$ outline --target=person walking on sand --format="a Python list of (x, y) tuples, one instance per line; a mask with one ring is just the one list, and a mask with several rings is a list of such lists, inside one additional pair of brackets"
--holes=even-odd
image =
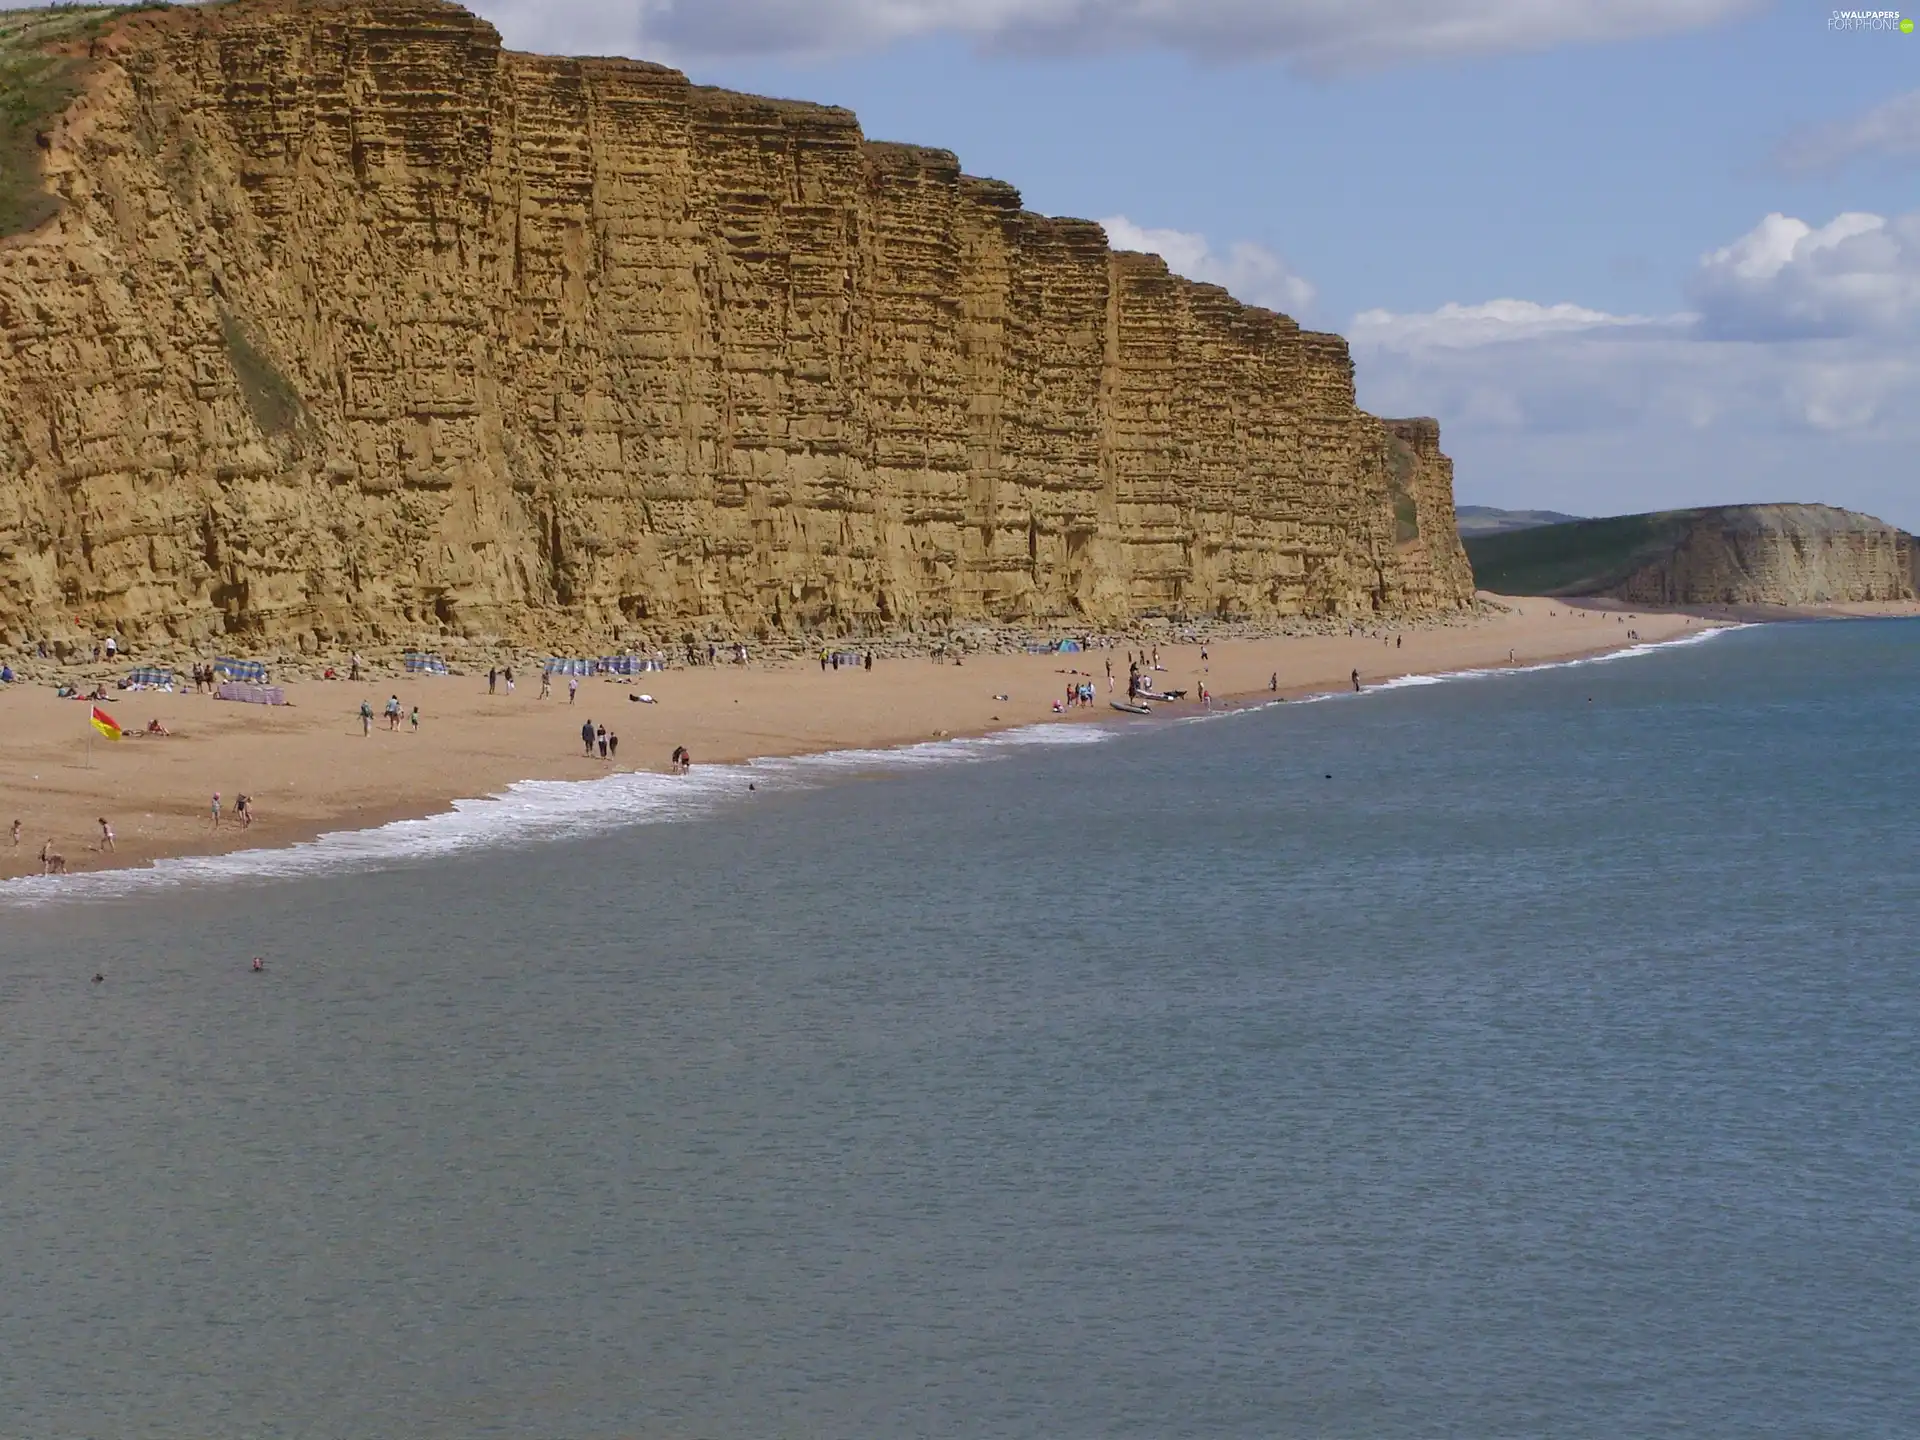
[(551, 694), (551, 674), (543, 669), (541, 677), (541, 687), (538, 699), (543, 700), (549, 699)]
[(409, 718), (412, 733), (417, 735), (419, 731), (420, 721), (419, 708), (416, 703), (411, 709)]
[(350, 654), (350, 683), (358, 683), (361, 677), (362, 660), (357, 651)]
[(569, 705), (573, 705), (577, 698), (578, 684), (578, 680), (577, 676), (570, 676), (568, 685)]
[(237, 795), (235, 805), (235, 812), (242, 822), (243, 828), (250, 828), (253, 818), (251, 797), (244, 792)]
[(373, 712), (369, 701), (363, 699), (360, 708), (360, 716), (363, 727), (363, 736), (370, 736), (371, 721)]
[(401, 707), (396, 694), (391, 696), (384, 708), (384, 714), (390, 732), (397, 732), (399, 727)]
[(40, 857), (43, 875), (52, 874), (64, 874), (66, 870), (65, 857), (53, 851), (54, 840), (50, 837), (44, 842)]
[(603, 724), (595, 727), (595, 736), (599, 758), (607, 759), (607, 748), (606, 731)]
[(11, 839), (13, 847), (19, 847), (22, 828), (22, 822), (17, 818), (12, 824), (11, 829)]
[(1356, 667), (1352, 672), (1351, 681), (1352, 679), (1353, 690), (1357, 693), (1361, 691), (1361, 685), (1359, 673)]
[(514, 692), (514, 677), (512, 668), (509, 666), (504, 669), (503, 676), (506, 692), (510, 697)]
[(617, 735), (610, 732), (607, 738), (607, 753), (610, 761), (617, 762), (617, 754), (618, 740)]
[(488, 691), (489, 695), (495, 694), (496, 690), (498, 674), (497, 668), (491, 666), (487, 675)]
[(214, 792), (210, 804), (211, 829), (215, 830), (219, 829), (221, 814), (221, 798), (219, 792)]
[(581, 734), (585, 755), (590, 758), (593, 754), (595, 737), (595, 726), (590, 718), (581, 726)]
[(1270, 692), (1277, 693), (1278, 687), (1277, 671), (1272, 673), (1270, 680)]
[(101, 816), (98, 820), (102, 838), (101, 847), (103, 851), (110, 853), (115, 851), (114, 831), (105, 816)]

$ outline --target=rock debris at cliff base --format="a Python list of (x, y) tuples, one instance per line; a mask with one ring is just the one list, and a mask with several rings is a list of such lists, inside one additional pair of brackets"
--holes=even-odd
[(1473, 582), (1454, 528), (1450, 468), (1432, 420), (1383, 421), (1357, 410), (1346, 342), (1170, 274), (1157, 257), (1111, 252), (1098, 225), (1025, 212), (1011, 186), (966, 176), (948, 152), (866, 141), (848, 111), (709, 90), (654, 64), (506, 53), (490, 26), (450, 4), (235, 2), (114, 17), (78, 50), (80, 95), (49, 129), (42, 160), (56, 215), (0, 247), (0, 634), (105, 632), (184, 643), (227, 636), (299, 650), (435, 634), (514, 637), (887, 632), (970, 622), (1122, 623), (1135, 616), (1415, 615), (1467, 605)]

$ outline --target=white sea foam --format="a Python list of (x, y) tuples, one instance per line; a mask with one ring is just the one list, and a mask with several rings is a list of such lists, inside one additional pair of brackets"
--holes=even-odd
[[(334, 831), (292, 846), (163, 859), (149, 867), (0, 881), (0, 906), (30, 906), (62, 901), (120, 897), (183, 884), (291, 879), (370, 871), (483, 850), (588, 837), (622, 827), (703, 817), (740, 798), (749, 782), (764, 790), (811, 788), (854, 773), (898, 773), (959, 763), (978, 763), (1036, 747), (1094, 745), (1132, 728), (1124, 724), (1042, 723), (975, 737), (941, 739), (893, 748), (854, 749), (698, 767), (683, 777), (630, 771), (584, 781), (521, 781), (495, 796), (456, 800), (449, 811), (365, 829)], [(1578, 659), (1400, 677), (1380, 682), (1357, 695), (1339, 691), (1177, 717), (1191, 723), (1413, 687), (1604, 663), (1705, 641), (1742, 626), (1729, 625)]]
[(455, 800), (450, 811), (364, 829), (334, 831), (292, 846), (163, 859), (146, 868), (88, 872), (60, 877), (26, 877), (0, 883), (0, 905), (32, 905), (65, 900), (118, 897), (181, 884), (298, 878), (366, 871), (506, 846), (581, 838), (630, 825), (699, 818), (742, 796), (749, 782), (764, 790), (809, 788), (852, 773), (904, 772), (928, 766), (985, 761), (1026, 748), (1100, 743), (1114, 732), (1089, 725), (1038, 724), (979, 737), (938, 740), (896, 748), (852, 750), (697, 767), (684, 777), (629, 771), (586, 781), (518, 781), (496, 796)]

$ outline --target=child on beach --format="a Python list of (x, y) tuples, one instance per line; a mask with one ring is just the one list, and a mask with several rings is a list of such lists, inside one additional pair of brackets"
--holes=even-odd
[(409, 720), (412, 733), (417, 734), (419, 730), (420, 720), (418, 704), (411, 708)]
[(115, 850), (114, 833), (106, 817), (102, 816), (98, 820), (102, 838), (101, 848), (105, 851), (110, 853)]
[(217, 830), (220, 824), (221, 808), (221, 798), (219, 793), (215, 792), (212, 797), (210, 806), (211, 828)]

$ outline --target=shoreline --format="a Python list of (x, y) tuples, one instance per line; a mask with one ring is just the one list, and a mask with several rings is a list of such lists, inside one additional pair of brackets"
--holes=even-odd
[[(593, 677), (570, 708), (562, 680), (550, 700), (538, 701), (538, 676), (510, 696), (486, 694), (485, 676), (374, 678), (361, 685), (307, 680), (287, 686), (294, 705), (267, 709), (191, 693), (113, 692), (103, 704), (130, 733), (115, 745), (81, 738), (91, 706), (15, 684), (0, 697), (0, 887), (47, 899), (84, 874), (192, 868), (193, 862), (249, 852), (268, 857), (257, 866), (218, 866), (227, 873), (276, 872), (271, 856), (329, 838), (335, 849), (352, 850), (351, 837), (512, 803), (516, 789), (627, 777), (636, 822), (676, 795), (705, 809), (716, 783), (750, 764), (905, 750), (929, 742), (1049, 743), (1012, 736), (1060, 727), (1124, 732), (1129, 721), (1109, 708), (1105, 662), (1116, 661), (1115, 697), (1124, 697), (1128, 641), (1106, 651), (971, 655), (960, 664), (921, 657), (883, 659), (871, 671), (833, 672), (798, 663), (646, 673), (630, 685)], [(1344, 691), (1351, 667), (1374, 689), (1413, 678), (1564, 664), (1771, 619), (1850, 618), (1855, 612), (1630, 611), (1610, 603), (1490, 596), (1491, 605), (1463, 622), (1336, 634), (1160, 645), (1159, 684), (1189, 689), (1188, 700), (1159, 708), (1151, 724), (1209, 713), (1193, 699), (1203, 682), (1213, 693), (1214, 715)], [(388, 733), (376, 712), (373, 735), (363, 738), (355, 711), (363, 695), (378, 709), (390, 693), (423, 710), (422, 732)], [(621, 764), (583, 757), (577, 728), (588, 714), (626, 736)], [(1094, 682), (1095, 705), (1056, 715), (1050, 705), (1072, 680)], [(571, 831), (565, 805), (526, 818), (528, 839)], [(665, 791), (667, 750), (679, 742), (694, 750), (695, 771)], [(70, 873), (38, 882), (40, 842), (52, 838)], [(251, 793), (259, 819), (245, 830), (229, 821), (234, 791)], [(131, 737), (151, 713), (175, 732), (171, 738)], [(113, 821), (116, 850), (100, 849), (96, 816)], [(209, 811), (214, 789), (228, 808), (216, 832)], [(1920, 606), (1872, 607), (1867, 614), (1920, 615)], [(626, 696), (657, 691), (657, 705), (633, 705)], [(17, 849), (7, 835), (16, 816), (24, 829)], [(588, 826), (618, 823), (618, 815), (595, 815)], [(1155, 640), (1134, 638), (1133, 650), (1152, 652)]]

